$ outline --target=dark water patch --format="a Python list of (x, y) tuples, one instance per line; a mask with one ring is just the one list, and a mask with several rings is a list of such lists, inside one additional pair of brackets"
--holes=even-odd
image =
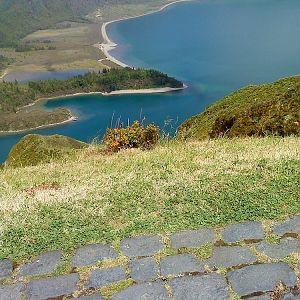
[(17, 82), (25, 83), (31, 81), (42, 80), (55, 79), (62, 80), (67, 79), (71, 77), (79, 75), (83, 75), (93, 70), (91, 69), (73, 69), (75, 70), (55, 71), (33, 72), (12, 72), (5, 76), (4, 79), (5, 81), (10, 82), (19, 81)]

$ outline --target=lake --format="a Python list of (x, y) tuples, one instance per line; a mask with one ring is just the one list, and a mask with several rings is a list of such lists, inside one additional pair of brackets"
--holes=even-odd
[[(67, 107), (80, 117), (79, 121), (33, 132), (43, 134), (64, 134), (90, 143), (96, 136), (100, 139), (106, 127), (121, 117), (124, 121), (138, 119), (142, 116), (146, 116), (148, 122), (156, 122), (163, 130), (172, 132), (182, 122), (189, 117), (203, 111), (207, 106), (230, 92), (247, 85), (274, 81), (280, 78), (300, 73), (300, 1), (296, 0), (211, 0), (187, 2), (174, 5), (161, 12), (142, 17), (114, 23), (108, 27), (108, 33), (112, 40), (120, 45), (110, 53), (130, 66), (153, 68), (163, 71), (183, 81), (190, 87), (186, 90), (174, 93), (146, 95), (94, 96), (80, 96), (51, 100), (45, 106), (47, 110), (59, 107)], [(4, 161), (11, 147), (24, 135), (0, 136), (0, 162)]]

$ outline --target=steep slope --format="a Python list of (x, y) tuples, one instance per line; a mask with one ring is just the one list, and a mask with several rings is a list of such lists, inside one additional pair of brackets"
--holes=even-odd
[(183, 138), (194, 138), (198, 139), (213, 138), (224, 136), (230, 137), (243, 136), (259, 136), (276, 135), (280, 136), (293, 135), (300, 135), (300, 76), (293, 77), (282, 79), (274, 83), (255, 86), (256, 85), (249, 86), (238, 91), (216, 102), (210, 106), (202, 113), (193, 117), (182, 124), (179, 128), (178, 133), (178, 137)]

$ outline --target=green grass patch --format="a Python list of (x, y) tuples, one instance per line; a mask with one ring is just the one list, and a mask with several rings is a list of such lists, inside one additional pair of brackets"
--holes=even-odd
[[(151, 151), (144, 151), (137, 149), (122, 151), (112, 155), (104, 155), (97, 151), (97, 146), (91, 146), (70, 159), (32, 167), (0, 170), (0, 216), (1, 220), (0, 257), (17, 258), (29, 258), (45, 251), (57, 249), (70, 253), (79, 246), (97, 242), (114, 242), (126, 237), (142, 234), (155, 233), (167, 234), (185, 229), (194, 229), (202, 227), (221, 227), (230, 223), (251, 220), (270, 220), (279, 219), (300, 213), (300, 139), (296, 137), (280, 138), (270, 138), (226, 139), (183, 142), (173, 141), (159, 145)], [(55, 189), (50, 186), (56, 181)]]

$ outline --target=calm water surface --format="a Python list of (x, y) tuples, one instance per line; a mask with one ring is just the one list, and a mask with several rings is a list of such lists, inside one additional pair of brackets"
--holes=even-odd
[(56, 71), (32, 72), (12, 72), (5, 76), (4, 80), (8, 82), (13, 82), (16, 80), (21, 83), (24, 83), (29, 81), (42, 80), (54, 79), (61, 80), (67, 79), (74, 76), (79, 75), (83, 75), (93, 70), (91, 69), (72, 69), (74, 70)]
[[(175, 126), (191, 116), (202, 111), (210, 104), (219, 98), (245, 85), (272, 81), (284, 77), (300, 73), (300, 0), (211, 0), (177, 4), (161, 12), (143, 17), (115, 23), (109, 26), (109, 36), (120, 45), (112, 52), (115, 56), (130, 65), (155, 68), (174, 76), (188, 84), (189, 88), (183, 92), (157, 95), (87, 96), (72, 97), (48, 102), (45, 108), (67, 107), (80, 117), (80, 121), (34, 132), (44, 134), (64, 134), (85, 141), (90, 141), (97, 136), (101, 137), (106, 127), (110, 124), (112, 116), (133, 119), (139, 118), (141, 114), (146, 116), (149, 122), (155, 122), (163, 127), (166, 119), (172, 119)], [(10, 149), (23, 135), (0, 137), (0, 161), (4, 161)]]

